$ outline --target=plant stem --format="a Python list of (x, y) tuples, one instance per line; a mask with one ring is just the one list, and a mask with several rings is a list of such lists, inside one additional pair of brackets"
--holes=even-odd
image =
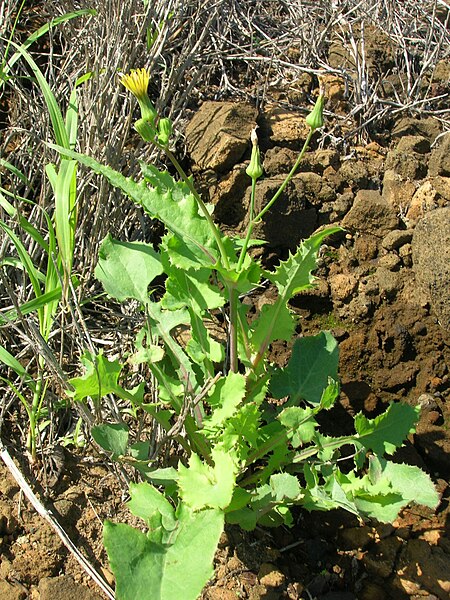
[(247, 232), (238, 262), (238, 270), (242, 269), (242, 266), (254, 226), (256, 225), (277, 200), (284, 190), (287, 185), (294, 175), (299, 165), (307, 150), (313, 134), (315, 130), (310, 129), (301, 151), (294, 165), (277, 191), (268, 203), (255, 218), (253, 218), (254, 202), (254, 197), (256, 184), (256, 180), (252, 179), (252, 190), (250, 212), (250, 220)]
[(237, 337), (237, 315), (238, 293), (235, 286), (229, 285), (228, 290), (230, 308), (229, 317), (230, 321), (229, 328), (229, 349), (230, 371), (236, 373), (238, 369)]
[(241, 270), (245, 257), (250, 239), (252, 232), (254, 224), (253, 217), (254, 219), (254, 207), (256, 187), (256, 178), (252, 177), (252, 181), (251, 196), (250, 203), (249, 224), (243, 246), (241, 250), (237, 267), (238, 272)]
[(159, 148), (163, 150), (174, 166), (181, 178), (186, 184), (193, 195), (204, 216), (207, 221), (219, 249), (222, 261), (223, 267), (229, 271), (230, 267), (228, 258), (222, 239), (220, 231), (215, 224), (210, 214), (201, 197), (195, 188), (192, 182), (186, 174), (176, 158), (169, 149), (155, 144)]

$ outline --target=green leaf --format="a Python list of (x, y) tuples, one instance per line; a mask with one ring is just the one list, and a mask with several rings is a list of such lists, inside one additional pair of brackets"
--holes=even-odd
[(87, 351), (80, 359), (85, 369), (85, 373), (80, 377), (70, 379), (69, 383), (75, 390), (67, 390), (67, 394), (76, 401), (81, 401), (88, 397), (99, 399), (111, 393), (118, 395), (122, 399), (128, 400), (134, 404), (141, 404), (143, 400), (144, 388), (145, 384), (143, 383), (130, 390), (126, 390), (118, 384), (118, 379), (122, 369), (122, 365), (117, 361), (110, 361), (105, 357), (101, 351), (98, 355), (94, 355)]
[(278, 503), (287, 500), (292, 500), (290, 501), (298, 500), (302, 493), (298, 479), (294, 476), (287, 473), (279, 473), (271, 476), (269, 482), (274, 498)]
[(114, 459), (127, 453), (128, 440), (129, 434), (129, 429), (125, 424), (117, 423), (115, 424), (101, 424), (93, 427), (91, 431), (93, 439), (106, 451), (112, 453)]
[(188, 306), (199, 314), (203, 314), (208, 311), (222, 307), (225, 302), (224, 294), (210, 284), (209, 281), (211, 274), (211, 269), (186, 270), (172, 267), (168, 273), (169, 276), (166, 282), (166, 293), (162, 300), (162, 306), (167, 309), (174, 310)]
[(177, 237), (166, 237), (164, 242), (170, 254), (172, 262), (181, 268), (188, 268), (215, 265), (219, 258), (219, 252), (206, 220), (199, 214), (196, 202), (192, 194), (186, 194), (185, 184), (176, 182), (171, 188), (153, 187), (148, 187), (145, 181), (138, 183), (107, 166), (101, 164), (92, 158), (69, 150), (61, 146), (47, 144), (68, 158), (72, 158), (89, 167), (95, 172), (104, 176), (115, 187), (119, 188), (135, 202), (143, 207), (144, 211), (152, 218), (156, 218), (163, 222), (169, 231)]
[(315, 430), (318, 425), (314, 418), (315, 411), (310, 408), (288, 407), (282, 411), (278, 417), (278, 420), (285, 426), (288, 431), (288, 436), (294, 448), (300, 447), (306, 443), (310, 442), (314, 438)]
[(287, 301), (295, 294), (311, 287), (314, 281), (312, 274), (317, 265), (317, 254), (324, 239), (328, 236), (342, 230), (337, 227), (331, 227), (312, 236), (303, 242), (299, 247), (294, 255), (290, 255), (287, 261), (281, 263), (273, 273), (268, 273), (268, 277), (277, 287), (281, 296)]
[(266, 347), (275, 340), (281, 340), (290, 341), (294, 333), (296, 325), (296, 320), (291, 312), (288, 308), (284, 299), (279, 297), (275, 303), (270, 305), (267, 304), (262, 307), (260, 315), (252, 324), (251, 342), (256, 351), (262, 347)]
[(186, 600), (196, 600), (209, 579), (213, 574), (213, 558), (224, 524), (224, 512), (217, 510), (205, 510), (195, 513), (181, 507), (175, 529), (167, 532), (163, 537), (165, 541), (160, 541), (161, 533), (157, 531), (145, 534), (125, 524), (116, 524), (106, 521), (104, 527), (104, 542), (112, 569), (116, 577), (116, 600), (172, 600), (179, 598)]
[(373, 481), (374, 484), (380, 483), (385, 479), (396, 492), (400, 493), (405, 503), (414, 503), (426, 506), (435, 509), (439, 502), (439, 495), (429, 475), (416, 466), (396, 463), (382, 459), (378, 459), (375, 455), (369, 458), (371, 470), (375, 469), (378, 473), (377, 481)]
[(408, 434), (413, 432), (420, 413), (420, 407), (413, 407), (407, 404), (399, 403), (393, 403), (387, 408), (386, 412), (373, 419), (368, 419), (361, 413), (355, 416), (355, 428), (358, 434), (355, 439), (358, 446), (371, 450), (377, 455), (382, 456), (386, 453), (392, 455), (398, 447), (402, 445)]
[(130, 483), (130, 491), (131, 499), (127, 504), (132, 513), (145, 521), (149, 524), (157, 512), (164, 520), (165, 526), (172, 530), (175, 523), (175, 518), (174, 509), (168, 500), (154, 487), (147, 483), (142, 483), (136, 484)]
[(311, 404), (316, 405), (320, 404), (323, 392), (328, 386), (330, 377), (336, 381), (338, 377), (338, 346), (336, 341), (329, 332), (322, 332), (315, 336), (300, 338), (295, 341), (291, 357), (287, 366), (279, 370), (272, 376), (270, 390), (275, 398), (290, 397), (289, 404), (296, 404), (301, 400), (305, 400)]
[(148, 287), (155, 277), (164, 273), (160, 258), (150, 245), (140, 242), (121, 242), (113, 239), (109, 234), (102, 243), (99, 253), (99, 260), (95, 270), (95, 275), (109, 295), (120, 301), (130, 298), (136, 299), (144, 304), (148, 302)]
[(211, 416), (204, 419), (204, 428), (210, 428), (221, 427), (226, 424), (227, 420), (235, 415), (237, 408), (245, 397), (245, 393), (246, 383), (245, 378), (242, 374), (229, 372), (227, 376), (218, 380), (207, 400), (212, 408)]
[(184, 502), (193, 510), (200, 510), (206, 507), (225, 509), (231, 501), (235, 482), (235, 463), (232, 455), (216, 448), (211, 453), (214, 463), (213, 467), (201, 461), (200, 457), (194, 453), (190, 456), (188, 468), (181, 464), (179, 466), (179, 476), (178, 483), (180, 490), (180, 495)]

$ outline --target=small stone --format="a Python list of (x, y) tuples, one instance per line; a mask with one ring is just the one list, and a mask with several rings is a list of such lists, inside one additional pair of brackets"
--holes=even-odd
[(329, 278), (329, 282), (331, 293), (333, 300), (342, 301), (340, 302), (347, 300), (352, 297), (357, 288), (357, 278), (352, 274), (338, 274)]
[(3, 600), (25, 600), (27, 596), (26, 590), (22, 587), (15, 586), (4, 580), (0, 580), (0, 598)]
[(375, 583), (368, 581), (366, 581), (363, 586), (362, 590), (358, 594), (358, 600), (385, 600), (387, 596), (385, 591), (382, 587)]
[(391, 271), (397, 271), (400, 266), (401, 260), (397, 254), (393, 252), (389, 252), (389, 253), (379, 258), (379, 266), (387, 269)]
[(397, 250), (406, 244), (410, 243), (412, 238), (413, 232), (412, 230), (393, 230), (388, 233), (382, 240), (382, 247), (389, 251)]
[(342, 226), (351, 230), (369, 233), (377, 237), (385, 237), (389, 231), (398, 228), (398, 218), (394, 209), (380, 193), (374, 190), (360, 190), (356, 196), (353, 206), (344, 218), (342, 222)]
[(260, 568), (258, 574), (258, 578), (261, 584), (267, 587), (277, 588), (282, 586), (285, 582), (285, 576), (282, 572), (278, 570), (276, 566), (270, 563), (263, 563)]
[(346, 528), (339, 532), (339, 542), (343, 549), (363, 549), (375, 538), (372, 529), (367, 526)]

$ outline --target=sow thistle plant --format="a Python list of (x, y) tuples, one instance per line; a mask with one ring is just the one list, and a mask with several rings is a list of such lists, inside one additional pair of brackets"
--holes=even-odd
[[(257, 180), (263, 175), (256, 133), (252, 133), (252, 153), (247, 172), (252, 182), (249, 225), (244, 239), (225, 236), (215, 224), (210, 212), (168, 147), (172, 127), (169, 119), (160, 119), (147, 95), (148, 71), (140, 69), (122, 77), (121, 83), (137, 97), (142, 115), (135, 125), (142, 138), (164, 151), (180, 176), (180, 181), (148, 164), (141, 164), (143, 180), (139, 183), (84, 155), (54, 145), (66, 157), (75, 159), (107, 178), (152, 217), (161, 220), (167, 230), (156, 250), (144, 242), (122, 242), (107, 236), (101, 247), (95, 274), (109, 296), (120, 301), (135, 299), (141, 304), (144, 324), (135, 339), (135, 350), (128, 362), (147, 365), (157, 386), (158, 402), (148, 404), (144, 396), (145, 382), (130, 390), (118, 382), (124, 364), (87, 353), (83, 358), (86, 374), (71, 380), (73, 400), (83, 403), (89, 396), (98, 402), (110, 392), (131, 404), (132, 412), (145, 411), (166, 434), (159, 445), (174, 439), (185, 452), (177, 467), (157, 467), (157, 454), (150, 455), (148, 440), (132, 440), (129, 429), (122, 423), (98, 424), (92, 432), (94, 438), (114, 459), (135, 466), (144, 481), (130, 486), (129, 509), (147, 524), (145, 533), (124, 523), (104, 522), (104, 542), (116, 580), (116, 592), (118, 600), (197, 598), (213, 572), (213, 557), (225, 523), (237, 524), (249, 531), (258, 526), (293, 525), (292, 506), (313, 510), (343, 508), (358, 516), (391, 522), (410, 501), (436, 508), (439, 498), (428, 475), (418, 468), (388, 460), (414, 429), (420, 409), (401, 404), (390, 404), (384, 413), (371, 420), (360, 414), (354, 417), (354, 434), (336, 437), (320, 433), (317, 415), (332, 408), (339, 396), (337, 343), (329, 332), (295, 339), (287, 366), (272, 365), (267, 353), (275, 340), (291, 341), (295, 336), (296, 320), (288, 305), (290, 298), (314, 284), (313, 273), (323, 239), (340, 231), (336, 226), (315, 233), (274, 269), (267, 272), (248, 250), (259, 241), (251, 239), (253, 228), (271, 208), (294, 173), (316, 129), (323, 124), (323, 92), (307, 120), (310, 130), (295, 166), (272, 199), (258, 214), (254, 214)], [(277, 299), (250, 322), (242, 299), (265, 278), (277, 287)], [(210, 325), (224, 313), (227, 330), (226, 343), (213, 338)], [(164, 291), (159, 298), (149, 292), (156, 279), (165, 276)], [(181, 343), (175, 335), (180, 328), (188, 329), (190, 336)], [(340, 459), (347, 457), (345, 471)]]

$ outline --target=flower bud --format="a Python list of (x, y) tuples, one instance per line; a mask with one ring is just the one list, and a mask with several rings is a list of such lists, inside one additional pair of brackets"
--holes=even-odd
[(251, 134), (252, 148), (252, 152), (250, 162), (246, 170), (246, 174), (250, 177), (255, 180), (263, 175), (263, 169), (261, 164), (259, 147), (258, 144), (258, 140), (256, 132), (256, 128), (253, 128)]
[(172, 123), (170, 119), (166, 118), (161, 118), (158, 123), (158, 141), (162, 146), (166, 146), (172, 133)]
[(137, 120), (134, 126), (136, 130), (145, 141), (150, 142), (154, 142), (156, 135), (156, 130), (152, 124), (145, 119), (141, 118), (141, 119)]
[(310, 127), (313, 131), (323, 126), (323, 111), (325, 99), (323, 89), (321, 88), (313, 110), (309, 113), (305, 120)]

